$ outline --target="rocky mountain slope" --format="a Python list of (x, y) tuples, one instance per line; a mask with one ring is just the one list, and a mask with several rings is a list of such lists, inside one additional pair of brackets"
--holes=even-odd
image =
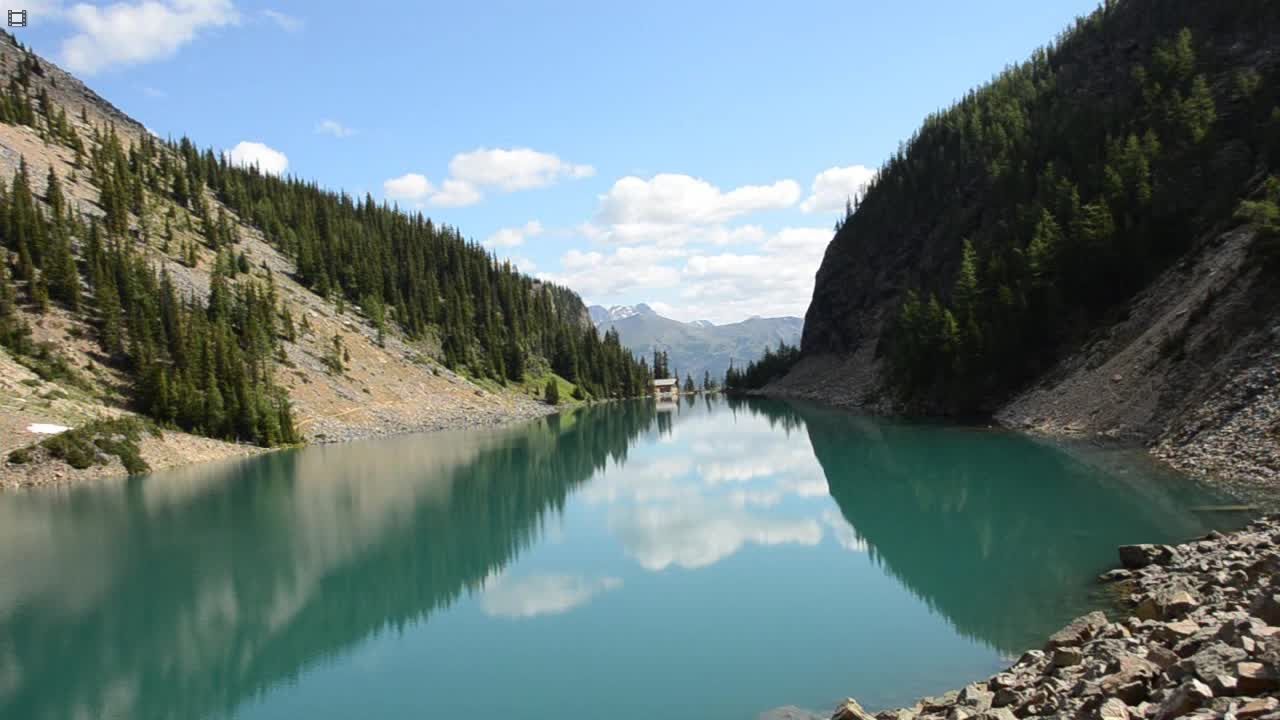
[(1243, 487), (1280, 482), (1280, 322), (1272, 309), (1280, 305), (1276, 174), (1280, 169), (1280, 8), (1271, 3), (1247, 2), (1218, 6), (1184, 0), (1121, 0), (1105, 4), (1023, 65), (1009, 70), (947, 111), (934, 115), (889, 161), (827, 249), (806, 319), (800, 363), (767, 391), (883, 412), (993, 416), (1007, 425), (1048, 433), (1098, 435), (1145, 443), (1175, 465)]
[(793, 346), (799, 343), (803, 321), (796, 317), (750, 318), (739, 322), (717, 325), (704, 320), (686, 323), (662, 316), (644, 303), (632, 306), (590, 307), (591, 319), (602, 333), (610, 329), (616, 329), (623, 345), (640, 357), (651, 357), (654, 350), (667, 352), (673, 371), (679, 371), (682, 380), (688, 374), (700, 386), (706, 372), (717, 382), (721, 382), (730, 364), (741, 368), (759, 358), (766, 347), (776, 347), (781, 341)]
[[(470, 379), (444, 366), (439, 345), (430, 334), (412, 338), (392, 325), (380, 333), (373, 318), (334, 295), (323, 297), (301, 282), (296, 262), (207, 188), (201, 193), (210, 213), (228, 218), (236, 254), (243, 253), (248, 269), (236, 282), (270, 280), (301, 330), (293, 338), (282, 338), (273, 371), (274, 383), (287, 391), (297, 429), (304, 442), (323, 442), (389, 433), (493, 423), (545, 413), (549, 408), (537, 398), (542, 387), (535, 380), (499, 387), (498, 383)], [(99, 322), (91, 311), (75, 313), (56, 302), (39, 309), (20, 294), (16, 319), (30, 327), (32, 342), (45, 345), (60, 364), (71, 369), (68, 378), (34, 372), (33, 361), (0, 346), (0, 458), (43, 437), (28, 429), (39, 423), (75, 427), (95, 419), (132, 415), (138, 410), (131, 402), (132, 380), (118, 360), (105, 356), (98, 342)], [(104, 199), (84, 163), (109, 127), (124, 146), (135, 147), (148, 131), (52, 63), (38, 58), (38, 72), (29, 73), (22, 94), (33, 98), (47, 94), (51, 112), (64, 111), (66, 125), (86, 146), (79, 154), (40, 124), (0, 121), (0, 175), (6, 187), (21, 165), (26, 165), (34, 196), (43, 201), (50, 170), (57, 174), (70, 212), (86, 221), (104, 218)], [(209, 292), (217, 253), (207, 245), (205, 230), (190, 206), (149, 190), (142, 192), (143, 213), (128, 215), (129, 249), (158, 271), (166, 271), (180, 294), (203, 299)], [(247, 452), (244, 445), (168, 431), (143, 442), (142, 454), (155, 468)], [(22, 465), (5, 462), (0, 463), (0, 487), (67, 481), (78, 477), (122, 472), (118, 463), (76, 471), (64, 465)], [(0, 83), (14, 87), (15, 77), (32, 57), (7, 34), (0, 38)], [(327, 359), (338, 345), (345, 356), (340, 372)], [(550, 370), (532, 358), (529, 378)], [(0, 260), (16, 264), (19, 257), (0, 247)], [(577, 314), (586, 327), (586, 309), (577, 298)], [(76, 252), (84, 251), (82, 237), (71, 239)], [(85, 287), (87, 305), (93, 307), (92, 289)]]

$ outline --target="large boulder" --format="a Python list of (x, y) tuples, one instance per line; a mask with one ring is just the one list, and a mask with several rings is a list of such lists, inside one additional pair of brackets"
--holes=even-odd
[(1071, 646), (1079, 646), (1093, 638), (1103, 629), (1107, 627), (1108, 621), (1105, 615), (1099, 611), (1095, 611), (1075, 619), (1065, 627), (1051, 635), (1045, 647), (1046, 650), (1053, 650), (1060, 647)]
[(1262, 619), (1269, 625), (1280, 625), (1280, 594), (1270, 592), (1266, 592), (1257, 598), (1252, 605), (1251, 609), (1251, 613), (1255, 616)]
[(1052, 663), (1054, 667), (1061, 668), (1074, 666), (1080, 664), (1083, 660), (1083, 654), (1080, 648), (1076, 647), (1060, 647), (1055, 650), (1052, 657)]
[(1254, 718), (1269, 717), (1280, 708), (1280, 701), (1272, 697), (1250, 700), (1238, 706), (1235, 711), (1235, 717), (1241, 720), (1253, 720)]
[(1153, 564), (1166, 565), (1171, 564), (1178, 557), (1175, 549), (1165, 545), (1137, 544), (1120, 546), (1118, 551), (1121, 564), (1128, 569), (1139, 569)]
[(1220, 643), (1212, 643), (1189, 657), (1181, 660), (1175, 665), (1167, 670), (1167, 674), (1174, 679), (1194, 678), (1205, 683), (1212, 683), (1218, 675), (1232, 675), (1238, 664), (1248, 657), (1243, 650)]
[(1134, 682), (1140, 682), (1145, 683), (1159, 674), (1162, 670), (1157, 664), (1148, 659), (1132, 654), (1117, 659), (1107, 670), (1108, 674), (1099, 680), (1098, 684), (1105, 695), (1118, 695), (1122, 689)]
[(1201, 629), (1197, 623), (1189, 619), (1183, 619), (1166, 623), (1157, 627), (1152, 633), (1154, 637), (1170, 645), (1174, 645), (1199, 633)]
[(864, 710), (860, 704), (852, 698), (847, 698), (836, 710), (831, 717), (831, 720), (877, 720), (874, 716)]
[(1117, 698), (1111, 698), (1102, 703), (1098, 708), (1096, 713), (1098, 720), (1130, 720), (1130, 716), (1129, 707), (1122, 701)]
[(1235, 669), (1235, 676), (1237, 680), (1237, 687), (1240, 692), (1249, 694), (1280, 691), (1280, 677), (1271, 667), (1257, 662), (1238, 662)]
[(1172, 692), (1168, 698), (1160, 705), (1156, 715), (1157, 720), (1171, 720), (1185, 716), (1213, 699), (1213, 692), (1209, 686), (1193, 678)]
[(993, 703), (994, 693), (983, 688), (976, 684), (972, 684), (962, 689), (957, 699), (959, 704), (981, 713), (991, 708)]
[(1135, 610), (1135, 616), (1145, 620), (1173, 620), (1181, 617), (1200, 605), (1200, 600), (1195, 593), (1184, 585), (1178, 584), (1170, 584), (1158, 588), (1140, 599)]

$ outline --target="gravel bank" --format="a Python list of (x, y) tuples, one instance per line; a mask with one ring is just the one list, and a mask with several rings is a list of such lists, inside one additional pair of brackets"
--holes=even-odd
[(1152, 454), (1188, 474), (1206, 478), (1258, 504), (1270, 506), (1276, 504), (1276, 489), (1280, 484), (1280, 352), (1233, 377), (1220, 394), (1201, 406), (1188, 418), (1162, 435), (1152, 450)]
[(1280, 719), (1280, 516), (1271, 516), (1231, 534), (1212, 533), (1203, 539), (1177, 546), (1136, 545), (1119, 548), (1121, 567), (1098, 578), (1116, 593), (1121, 619), (1112, 621), (1100, 611), (1083, 616), (1050, 637), (1044, 648), (1028, 651), (1006, 671), (938, 697), (922, 699), (910, 707), (871, 714), (850, 698), (835, 711), (831, 720), (1016, 720), (1026, 718), (1093, 718), (1107, 720), (1195, 718), (1203, 720)]
[(558, 412), (563, 408), (539, 402), (516, 399), (504, 407), (482, 406), (441, 406), (424, 413), (422, 417), (407, 421), (393, 416), (376, 425), (370, 426), (345, 424), (336, 419), (329, 420), (319, 419), (311, 428), (311, 444), (327, 444), (369, 438), (432, 431), (491, 427), (529, 420)]

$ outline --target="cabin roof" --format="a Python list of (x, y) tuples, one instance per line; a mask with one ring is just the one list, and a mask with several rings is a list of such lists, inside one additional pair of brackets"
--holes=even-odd
[(672, 378), (667, 378), (665, 379), (655, 379), (653, 383), (655, 387), (659, 387), (672, 386), (677, 384), (677, 380)]

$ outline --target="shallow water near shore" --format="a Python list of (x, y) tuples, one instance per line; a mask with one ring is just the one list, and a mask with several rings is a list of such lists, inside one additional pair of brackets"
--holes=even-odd
[(1115, 564), (1117, 544), (1174, 541), (1241, 524), (1245, 517), (1203, 510), (1232, 500), (1155, 466), (1137, 452), (1060, 446), (1006, 432), (894, 422), (765, 400), (733, 401), (698, 397), (661, 408), (642, 401), (579, 409), (516, 426), (322, 446), (78, 488), (0, 495), (0, 718), (422, 718), (429, 717), (746, 719), (785, 704), (825, 711), (849, 694), (871, 709), (898, 706), (990, 674), (1077, 615), (1104, 603), (1092, 577)]

